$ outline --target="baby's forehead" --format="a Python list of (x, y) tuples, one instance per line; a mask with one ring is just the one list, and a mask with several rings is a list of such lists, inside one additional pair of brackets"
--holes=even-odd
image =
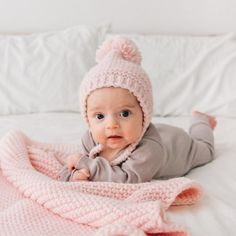
[(119, 87), (101, 87), (103, 88), (99, 88), (95, 90), (90, 93), (90, 97), (92, 95), (103, 94), (107, 94), (112, 93), (127, 95), (132, 95), (132, 94), (128, 89)]
[(109, 87), (109, 88), (105, 88), (97, 89), (90, 94), (87, 101), (87, 105), (88, 107), (93, 109), (101, 107), (110, 107), (114, 108), (125, 107), (133, 107), (137, 105), (138, 103), (136, 98), (128, 89)]
[(88, 101), (89, 99), (91, 100), (93, 99), (97, 101), (98, 99), (113, 98), (120, 98), (120, 100), (124, 99), (135, 100), (136, 98), (128, 89), (111, 87), (106, 87), (104, 88), (100, 88), (93, 91), (92, 91), (88, 97)]

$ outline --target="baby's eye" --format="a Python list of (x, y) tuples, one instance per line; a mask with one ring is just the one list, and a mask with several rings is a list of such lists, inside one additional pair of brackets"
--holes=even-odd
[(125, 110), (121, 112), (120, 111), (120, 116), (123, 117), (128, 117), (130, 115), (130, 111), (126, 110)]
[(96, 119), (100, 120), (104, 118), (104, 115), (102, 114), (96, 114)]

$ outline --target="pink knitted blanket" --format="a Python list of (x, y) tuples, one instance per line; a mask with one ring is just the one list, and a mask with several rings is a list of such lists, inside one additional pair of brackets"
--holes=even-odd
[(77, 145), (53, 144), (48, 144), (36, 142), (27, 137), (19, 131), (11, 131), (1, 139), (0, 144), (0, 235), (7, 235), (83, 235), (135, 235), (135, 236), (152, 234), (167, 233), (164, 235), (188, 235), (187, 230), (183, 227), (168, 220), (166, 216), (166, 212), (171, 205), (178, 205), (193, 204), (201, 198), (202, 194), (201, 188), (198, 184), (187, 178), (177, 178), (166, 181), (154, 181), (149, 183), (133, 184), (124, 184), (101, 182), (61, 182), (57, 180), (58, 174), (62, 167), (61, 160), (78, 149)]

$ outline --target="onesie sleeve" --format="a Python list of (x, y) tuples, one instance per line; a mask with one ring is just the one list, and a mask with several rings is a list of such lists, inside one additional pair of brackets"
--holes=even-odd
[[(85, 156), (88, 157), (90, 150), (95, 146), (95, 142), (93, 141), (91, 133), (87, 130), (84, 134), (81, 139), (81, 142), (79, 154), (83, 157)], [(70, 180), (72, 173), (68, 171), (68, 168), (65, 164), (64, 166), (60, 172), (59, 171), (59, 175), (58, 179), (62, 181), (70, 181)]]
[(98, 156), (93, 159), (84, 156), (78, 161), (77, 165), (77, 169), (85, 168), (89, 170), (90, 174), (90, 180), (95, 181), (103, 181), (123, 183), (137, 183), (151, 181), (160, 169), (163, 164), (164, 157), (165, 153), (161, 143), (155, 140), (149, 139), (143, 139), (137, 147), (132, 153), (129, 159), (119, 164), (120, 165), (111, 166), (109, 162), (104, 157)]

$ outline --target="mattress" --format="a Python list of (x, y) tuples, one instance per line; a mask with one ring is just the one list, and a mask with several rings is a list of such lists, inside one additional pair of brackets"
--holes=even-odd
[[(211, 235), (217, 236), (226, 235), (236, 235), (236, 174), (235, 170), (236, 164), (236, 119), (217, 117), (218, 125), (215, 132), (216, 159), (212, 162), (206, 165), (194, 169), (185, 176), (194, 180), (202, 185), (204, 192), (203, 198), (200, 202), (193, 206), (173, 206), (169, 209), (168, 214), (169, 218), (174, 221), (183, 225), (187, 226), (192, 235), (196, 236)], [(80, 142), (80, 138), (86, 129), (86, 125), (82, 119), (82, 116), (78, 113), (39, 113), (37, 114), (18, 115), (4, 116), (0, 116), (0, 137), (3, 137), (10, 129), (17, 129), (22, 131), (31, 138), (38, 141), (50, 143), (71, 143), (76, 144)], [(155, 123), (164, 123), (181, 127), (187, 131), (188, 125), (189, 117), (154, 117), (152, 121)]]

